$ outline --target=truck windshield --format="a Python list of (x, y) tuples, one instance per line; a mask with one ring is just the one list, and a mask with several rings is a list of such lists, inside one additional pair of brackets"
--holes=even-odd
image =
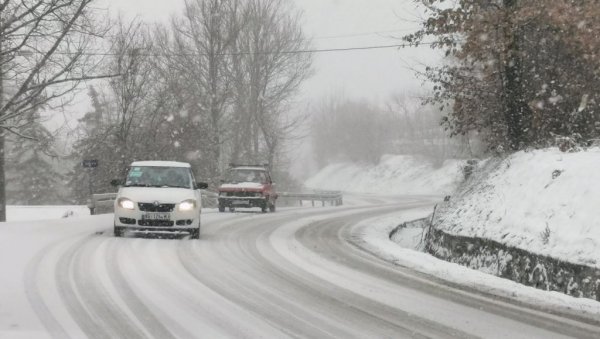
[(160, 167), (138, 166), (131, 167), (126, 178), (125, 187), (167, 187), (188, 188), (192, 188), (192, 182), (189, 168), (179, 167)]

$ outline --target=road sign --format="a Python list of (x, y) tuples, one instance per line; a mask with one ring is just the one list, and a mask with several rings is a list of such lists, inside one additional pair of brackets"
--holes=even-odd
[(96, 159), (86, 159), (88, 160), (83, 160), (82, 164), (84, 168), (94, 168), (98, 166), (98, 160)]

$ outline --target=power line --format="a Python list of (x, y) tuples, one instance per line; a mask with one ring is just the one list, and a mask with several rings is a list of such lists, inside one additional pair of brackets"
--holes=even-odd
[(412, 29), (400, 29), (381, 31), (360, 32), (336, 35), (324, 36), (318, 36), (313, 38), (313, 40), (335, 39), (340, 38), (357, 37), (361, 36), (376, 35), (389, 33), (393, 33), (410, 31), (414, 31), (415, 29), (410, 28)]
[[(334, 48), (327, 48), (307, 49), (275, 51), (254, 52), (246, 51), (237, 52), (217, 53), (216, 56), (230, 56), (253, 55), (293, 54), (313, 54), (320, 53), (343, 52), (370, 50), (385, 49), (397, 48), (418, 47), (413, 44), (408, 44), (377, 45), (352, 47)], [(154, 57), (169, 56), (206, 56), (210, 54), (206, 53), (169, 53), (137, 53), (136, 56)], [(72, 55), (79, 54), (83, 56), (118, 56), (123, 54), (112, 52), (55, 52), (55, 54), (64, 55)], [(431, 45), (435, 42), (428, 42), (426, 43), (420, 43), (417, 45)]]
[[(414, 45), (408, 44), (394, 44), (390, 45), (378, 45), (372, 46), (354, 47), (340, 48), (336, 48), (316, 49), (308, 50), (284, 51), (279, 53), (289, 53), (293, 54), (304, 53), (317, 53), (336, 52), (355, 51), (366, 50), (385, 49), (396, 48), (415, 47)], [(430, 45), (434, 43), (422, 43), (419, 45)]]

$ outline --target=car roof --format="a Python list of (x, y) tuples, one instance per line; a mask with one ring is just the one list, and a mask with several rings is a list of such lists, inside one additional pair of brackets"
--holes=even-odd
[(191, 164), (183, 162), (167, 161), (136, 161), (131, 164), (131, 167), (137, 166), (142, 167), (174, 167), (187, 168), (191, 168)]
[(267, 170), (263, 167), (249, 166), (240, 166), (238, 167), (233, 167), (230, 169), (235, 170), (254, 170), (265, 171)]

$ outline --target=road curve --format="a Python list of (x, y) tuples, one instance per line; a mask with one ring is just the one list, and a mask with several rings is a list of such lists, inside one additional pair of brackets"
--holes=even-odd
[(335, 208), (289, 209), (272, 214), (239, 213), (205, 214), (201, 240), (132, 238), (114, 238), (109, 225), (95, 233), (62, 238), (40, 250), (28, 264), (24, 277), (24, 285), (30, 305), (50, 336), (57, 338), (403, 338), (564, 338), (569, 337), (600, 338), (600, 326), (546, 313), (449, 286), (439, 281), (384, 261), (362, 249), (351, 227), (362, 220), (404, 209), (408, 210), (430, 204), (429, 200), (405, 199), (393, 202), (386, 200), (374, 205)]

